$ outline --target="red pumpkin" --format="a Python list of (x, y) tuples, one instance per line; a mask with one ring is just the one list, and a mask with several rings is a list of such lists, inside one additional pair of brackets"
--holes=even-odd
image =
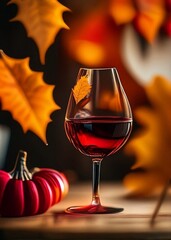
[(0, 170), (0, 216), (13, 217), (27, 216), (44, 213), (48, 208), (57, 203), (68, 193), (68, 189), (69, 185), (65, 175), (55, 170), (46, 168), (40, 169), (36, 168), (31, 174), (27, 168), (26, 161), (27, 153), (23, 151), (19, 151), (17, 159), (16, 164), (13, 171), (9, 173), (2, 170)]

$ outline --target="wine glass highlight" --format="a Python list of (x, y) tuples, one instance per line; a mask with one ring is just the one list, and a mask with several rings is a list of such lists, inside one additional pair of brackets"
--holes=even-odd
[(132, 115), (130, 105), (120, 80), (116, 68), (99, 68), (97, 69), (81, 68), (78, 73), (76, 84), (72, 90), (68, 103), (65, 119), (65, 123), (64, 123), (66, 135), (75, 148), (85, 155), (91, 157), (93, 165), (92, 194), (92, 200), (90, 204), (86, 206), (77, 206), (69, 207), (65, 212), (72, 213), (84, 213), (88, 214), (95, 213), (114, 213), (121, 212), (123, 208), (110, 207), (101, 205), (99, 193), (100, 173), (100, 169), (103, 158), (112, 154), (119, 150), (125, 143), (129, 137), (132, 129)]

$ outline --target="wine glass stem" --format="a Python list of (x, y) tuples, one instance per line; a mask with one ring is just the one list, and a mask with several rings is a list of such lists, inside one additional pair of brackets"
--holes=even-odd
[(100, 176), (100, 171), (101, 163), (102, 159), (98, 158), (94, 158), (96, 159), (92, 159), (93, 163), (93, 177), (92, 188), (93, 192), (92, 193), (92, 203), (90, 204), (95, 205), (101, 205), (100, 201), (99, 192)]

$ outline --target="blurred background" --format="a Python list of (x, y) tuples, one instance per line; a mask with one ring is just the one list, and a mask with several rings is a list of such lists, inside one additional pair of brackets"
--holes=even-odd
[[(57, 35), (54, 42), (48, 49), (45, 60), (45, 65), (41, 64), (37, 47), (33, 40), (29, 38), (23, 25), (19, 21), (13, 22), (9, 21), (17, 14), (17, 8), (15, 4), (6, 5), (8, 1), (0, 0), (0, 47), (9, 57), (21, 59), (30, 56), (30, 66), (33, 71), (44, 71), (44, 82), (55, 85), (54, 96), (55, 101), (62, 109), (51, 113), (52, 122), (48, 124), (47, 133), (48, 147), (35, 134), (29, 131), (25, 135), (22, 129), (18, 122), (13, 119), (11, 114), (7, 111), (0, 111), (0, 168), (10, 171), (13, 167), (18, 151), (22, 149), (28, 152), (28, 168), (36, 167), (50, 167), (66, 173), (71, 181), (82, 181), (91, 179), (92, 165), (91, 160), (77, 151), (69, 142), (65, 134), (64, 127), (64, 120), (67, 104), (71, 89), (74, 85), (79, 67), (117, 67), (120, 78), (128, 97), (132, 108), (134, 119), (134, 125), (130, 140), (133, 139), (136, 134), (141, 128), (142, 118), (140, 123), (135, 116), (136, 110), (142, 107), (151, 107), (151, 103), (147, 89), (155, 75), (159, 75), (167, 79), (171, 78), (171, 1), (157, 0), (88, 0), (60, 0), (59, 2), (71, 10), (63, 13), (63, 19), (70, 29), (61, 29)], [(110, 180), (117, 181), (121, 180), (131, 171), (131, 167), (136, 161), (137, 156), (134, 151), (128, 154), (125, 150), (127, 143), (118, 153), (105, 159), (102, 164), (102, 171), (101, 176), (102, 180)]]

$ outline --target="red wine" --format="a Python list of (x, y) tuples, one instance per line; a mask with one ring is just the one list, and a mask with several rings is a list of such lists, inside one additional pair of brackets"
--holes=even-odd
[(125, 143), (129, 136), (132, 128), (132, 119), (128, 118), (110, 117), (101, 117), (99, 118), (93, 117), (89, 118), (79, 119), (70, 119), (65, 121), (65, 130), (68, 138), (73, 145), (77, 149), (84, 154), (93, 157), (100, 157), (102, 158), (109, 155), (114, 153)]

